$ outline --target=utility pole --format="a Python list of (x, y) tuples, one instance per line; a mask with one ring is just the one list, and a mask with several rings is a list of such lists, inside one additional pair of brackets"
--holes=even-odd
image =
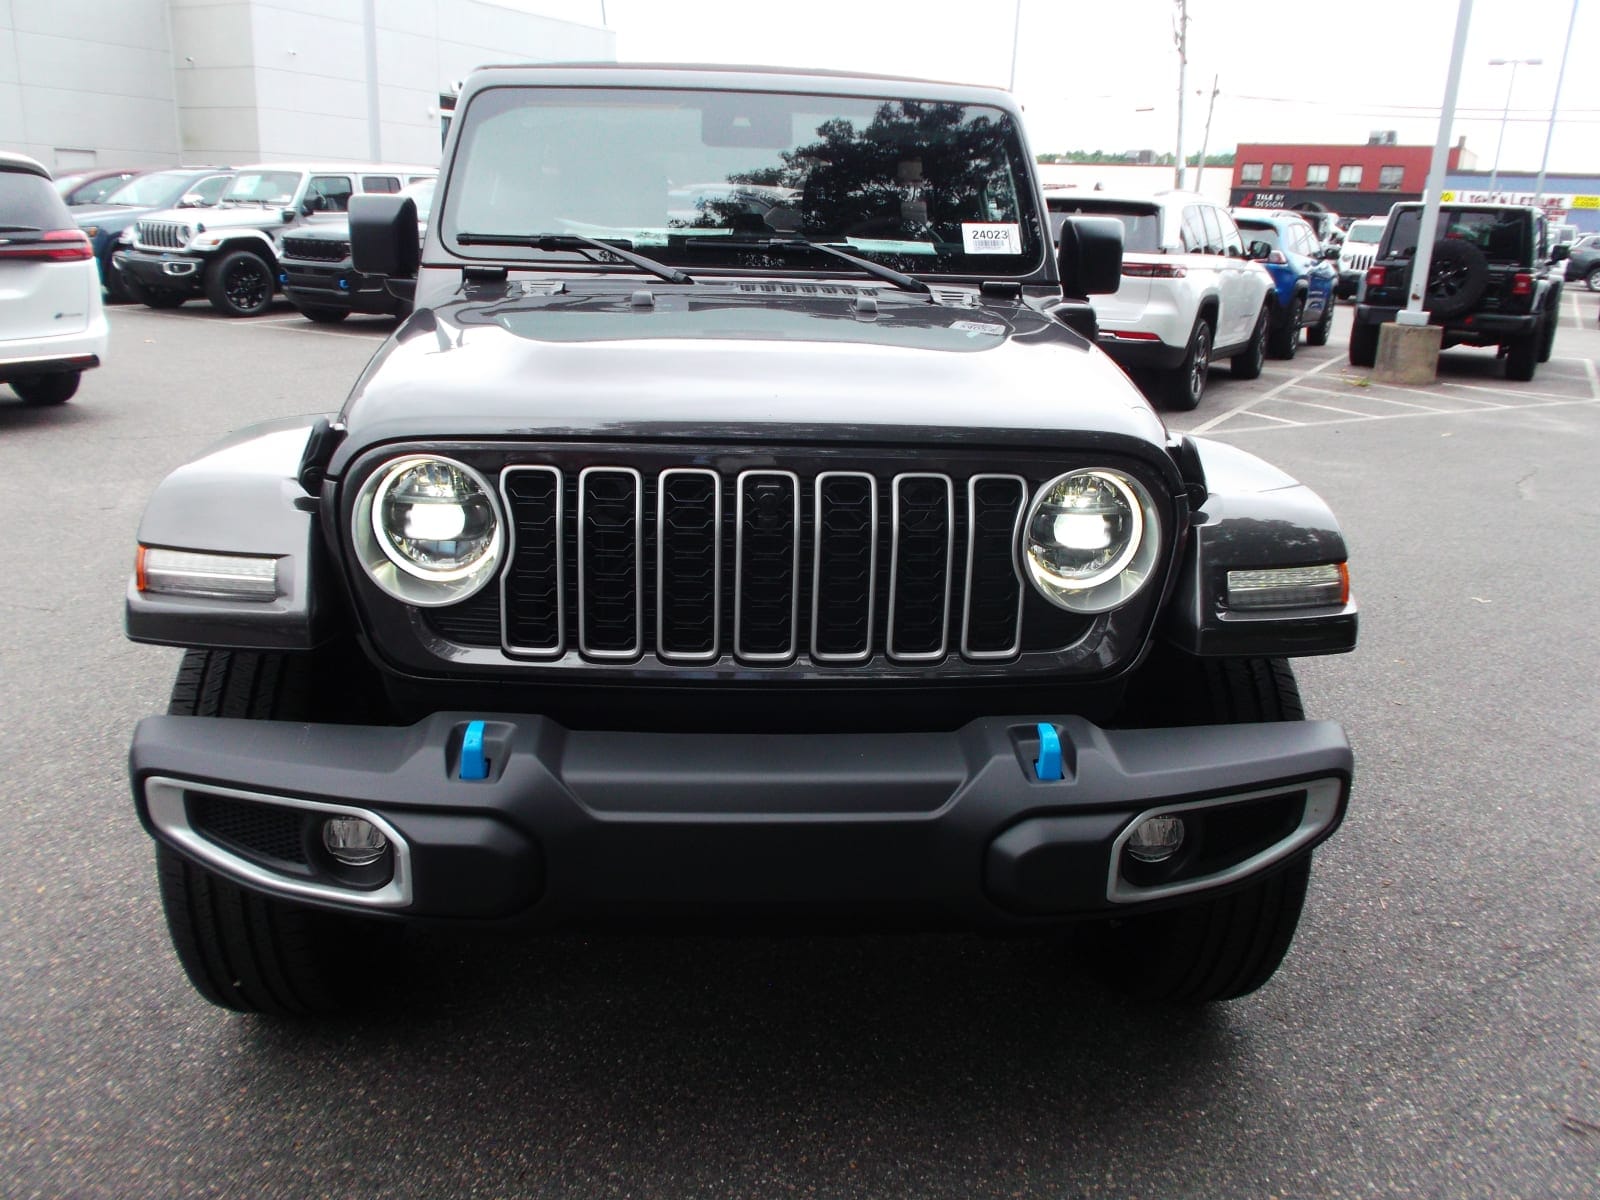
[(1185, 185), (1184, 131), (1187, 23), (1187, 0), (1176, 0), (1178, 11), (1174, 34), (1179, 58), (1177, 123), (1177, 149), (1174, 186), (1182, 191)]
[(1535, 207), (1542, 211), (1543, 203), (1543, 195), (1548, 161), (1565, 70), (1571, 45), (1578, 4), (1578, 0), (1573, 0), (1566, 39), (1558, 71), (1555, 94), (1553, 98), (1547, 135), (1536, 186)]
[(1209, 131), (1214, 111), (1214, 106), (1218, 93), (1219, 75), (1214, 75), (1213, 87), (1211, 91), (1207, 114), (1197, 166), (1194, 184), (1194, 190), (1199, 190), (1203, 173), (1209, 140)]
[(1010, 75), (1008, 90), (1015, 93), (1015, 80), (1020, 32), (1020, 24), (1022, 0), (1016, 0), (1014, 11), (1013, 34)]

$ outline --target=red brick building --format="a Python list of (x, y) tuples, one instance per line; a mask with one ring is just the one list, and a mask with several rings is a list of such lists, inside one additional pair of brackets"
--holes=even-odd
[[(1343, 216), (1385, 215), (1394, 202), (1421, 199), (1432, 155), (1432, 147), (1398, 145), (1379, 136), (1361, 145), (1244, 143), (1237, 147), (1229, 202), (1236, 206), (1337, 212)], [(1449, 150), (1448, 169), (1452, 171), (1475, 165), (1475, 157), (1459, 143)]]

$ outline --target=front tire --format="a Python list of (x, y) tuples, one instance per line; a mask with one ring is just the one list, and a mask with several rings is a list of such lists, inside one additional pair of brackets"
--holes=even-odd
[(1252, 381), (1261, 375), (1266, 354), (1266, 342), (1270, 317), (1268, 309), (1264, 303), (1256, 323), (1251, 338), (1245, 349), (1230, 359), (1230, 373), (1233, 378)]
[(20, 378), (11, 381), (11, 386), (25, 405), (39, 407), (63, 404), (77, 392), (81, 378), (81, 372), (74, 371)]
[[(1239, 998), (1266, 984), (1284, 959), (1297, 929), (1310, 875), (1311, 855), (1307, 853), (1242, 888), (1217, 897), (1150, 914), (1108, 921), (1089, 931), (1088, 948), (1091, 960), (1103, 979), (1116, 990), (1150, 1001), (1196, 1005)], [(1172, 653), (1169, 659), (1152, 663), (1133, 696), (1140, 715), (1153, 724), (1223, 724), (1303, 720), (1303, 707), (1293, 675), (1286, 660), (1261, 658), (1197, 659)]]
[(1280, 359), (1293, 359), (1297, 352), (1305, 303), (1303, 295), (1297, 295), (1292, 299), (1283, 324), (1272, 330), (1269, 342), (1269, 351), (1273, 357)]
[(1369, 368), (1375, 365), (1379, 336), (1380, 325), (1363, 323), (1358, 320), (1351, 331), (1348, 353), (1350, 365)]
[(271, 265), (257, 253), (249, 250), (235, 250), (221, 255), (208, 266), (205, 273), (205, 287), (208, 299), (217, 311), (232, 317), (247, 317), (259, 315), (270, 307), (274, 292), (273, 271)]
[(1212, 342), (1212, 331), (1210, 323), (1204, 316), (1197, 320), (1192, 331), (1184, 360), (1179, 366), (1163, 374), (1161, 392), (1165, 405), (1175, 411), (1192, 411), (1198, 406), (1203, 396), (1209, 371)]
[(1596, 266), (1590, 270), (1585, 278), (1586, 287), (1592, 292), (1600, 292), (1600, 266)]
[[(245, 889), (158, 842), (156, 860), (161, 898), (173, 947), (194, 988), (210, 1003), (239, 1012), (301, 1018), (359, 1006), (373, 997), (397, 933), (392, 925), (305, 907)], [(305, 655), (190, 649), (180, 664), (168, 710), (173, 715), (298, 721), (311, 718), (320, 686)]]
[(135, 279), (124, 276), (122, 280), (123, 289), (130, 300), (156, 310), (174, 309), (183, 305), (188, 298), (185, 293), (170, 289), (148, 287)]
[(1334, 298), (1331, 291), (1325, 303), (1323, 314), (1317, 324), (1308, 328), (1306, 340), (1309, 346), (1325, 346), (1330, 339), (1334, 320), (1335, 306)]

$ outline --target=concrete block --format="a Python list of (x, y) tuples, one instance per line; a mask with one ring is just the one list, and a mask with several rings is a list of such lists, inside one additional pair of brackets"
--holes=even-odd
[(1380, 327), (1375, 366), (1372, 377), (1376, 382), (1408, 385), (1429, 384), (1436, 382), (1438, 358), (1442, 341), (1442, 328), (1433, 325), (1407, 326), (1387, 321)]

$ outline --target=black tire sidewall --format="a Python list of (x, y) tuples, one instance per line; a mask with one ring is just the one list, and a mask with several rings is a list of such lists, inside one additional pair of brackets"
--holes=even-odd
[[(216, 310), (232, 317), (247, 317), (259, 315), (271, 307), (275, 290), (273, 265), (257, 252), (249, 249), (237, 249), (225, 252), (208, 264), (205, 274), (205, 289), (209, 300)], [(252, 307), (240, 306), (228, 294), (229, 278), (236, 270), (248, 261), (257, 265), (264, 275), (264, 295), (260, 304)]]

